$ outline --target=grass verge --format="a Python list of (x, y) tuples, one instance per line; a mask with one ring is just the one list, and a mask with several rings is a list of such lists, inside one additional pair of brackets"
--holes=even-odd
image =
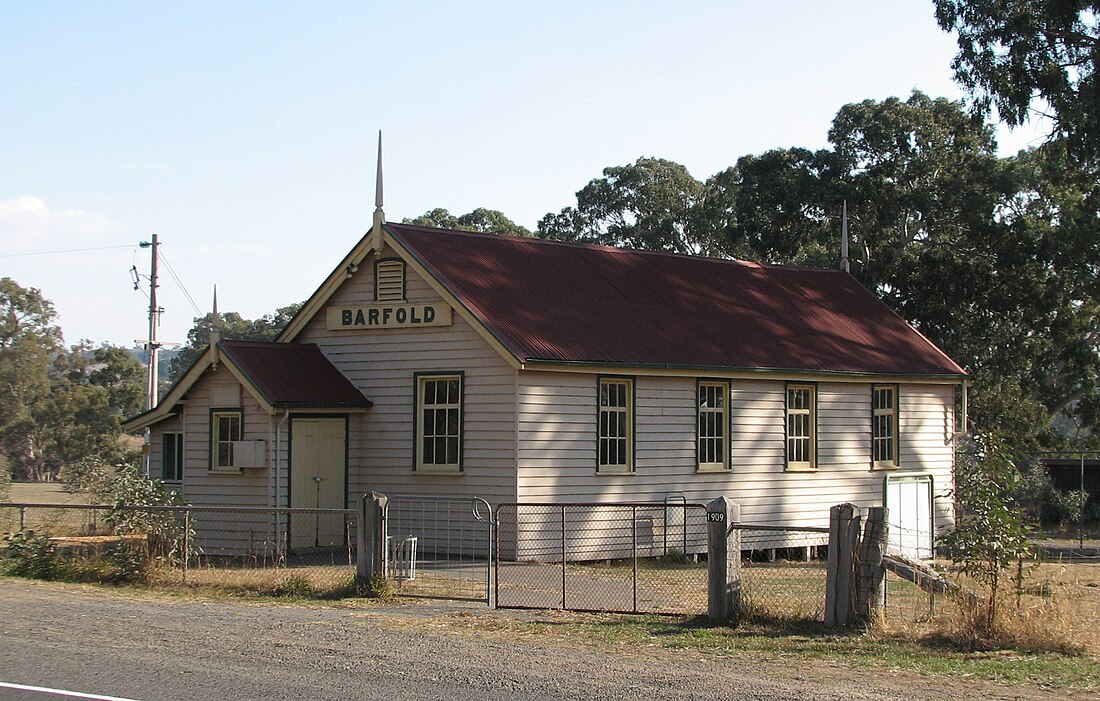
[(935, 638), (912, 639), (884, 631), (836, 633), (814, 624), (746, 624), (736, 627), (711, 625), (708, 621), (644, 616), (616, 616), (547, 612), (534, 621), (498, 616), (489, 617), (462, 615), (444, 617), (448, 629), (488, 635), (497, 641), (512, 639), (568, 644), (589, 643), (634, 650), (663, 649), (707, 655), (751, 657), (774, 662), (778, 660), (816, 660), (859, 668), (990, 681), (1011, 686), (1032, 685), (1052, 689), (1100, 689), (1100, 659), (1084, 654), (1029, 653), (1016, 651), (964, 652)]

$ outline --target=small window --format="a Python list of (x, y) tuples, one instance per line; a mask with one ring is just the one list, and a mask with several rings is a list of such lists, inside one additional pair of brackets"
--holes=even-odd
[(183, 477), (183, 433), (169, 432), (162, 435), (162, 481), (167, 482), (181, 482)]
[(600, 378), (599, 383), (599, 393), (598, 460), (597, 471), (618, 472), (633, 472), (633, 380), (621, 378)]
[(233, 442), (242, 440), (242, 412), (238, 410), (216, 410), (212, 412), (211, 449), (211, 471), (226, 470), (235, 470), (234, 465)]
[(787, 465), (788, 469), (814, 469), (816, 465), (816, 387), (812, 385), (792, 385), (787, 385), (786, 396), (786, 415)]
[(729, 469), (728, 440), (729, 417), (728, 410), (729, 384), (724, 382), (699, 382), (697, 394), (697, 466), (699, 471), (712, 471)]
[(400, 259), (386, 259), (375, 262), (375, 298), (376, 302), (399, 301), (405, 301), (405, 262)]
[(872, 463), (875, 468), (893, 468), (898, 466), (898, 436), (897, 387), (892, 385), (874, 385), (872, 389)]
[(417, 457), (415, 469), (430, 471), (462, 471), (462, 440), (463, 418), (462, 413), (463, 375), (457, 374), (442, 376), (421, 376), (417, 378)]

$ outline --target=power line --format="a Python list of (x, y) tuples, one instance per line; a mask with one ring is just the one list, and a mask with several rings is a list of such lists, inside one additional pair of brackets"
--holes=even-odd
[(119, 245), (115, 246), (111, 246), (87, 248), (48, 251), (8, 254), (0, 254), (0, 258), (19, 257), (41, 255), (47, 255), (67, 253), (84, 252), (105, 250), (127, 248), (132, 248), (132, 245)]
[(170, 275), (194, 310), (197, 317), (204, 316), (188, 291), (164, 254), (162, 249), (161, 255), (161, 259), (164, 263), (170, 274)]

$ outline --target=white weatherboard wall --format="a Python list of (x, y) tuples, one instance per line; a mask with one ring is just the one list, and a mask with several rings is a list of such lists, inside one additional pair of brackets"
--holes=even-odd
[[(317, 343), (331, 362), (374, 403), (363, 415), (352, 415), (349, 431), (349, 495), (353, 501), (369, 490), (391, 495), (408, 494), (485, 498), (494, 504), (515, 501), (515, 372), (455, 310), (452, 326), (413, 328), (327, 330), (323, 313), (317, 314), (295, 341)], [(415, 430), (414, 373), (443, 373), (464, 372), (463, 473), (452, 475), (426, 474), (413, 471)], [(374, 301), (373, 258), (367, 257), (353, 277), (344, 282), (327, 303), (331, 307), (364, 305)], [(406, 298), (409, 303), (435, 303), (443, 299), (407, 265)], [(384, 251), (382, 258), (397, 255), (391, 250)]]
[(871, 469), (871, 382), (817, 382), (818, 461), (815, 471), (799, 472), (785, 470), (785, 382), (776, 380), (732, 380), (730, 396), (731, 469), (723, 472), (697, 472), (695, 459), (696, 378), (635, 376), (636, 471), (631, 475), (598, 474), (595, 462), (597, 435), (597, 377), (592, 374), (521, 372), (518, 387), (519, 451), (518, 493), (520, 502), (664, 501), (668, 496), (682, 496), (690, 502), (705, 502), (724, 494), (741, 505), (744, 523), (797, 526), (827, 526), (830, 506), (849, 501), (863, 508), (882, 505), (885, 475), (908, 473), (931, 474), (937, 486), (936, 521), (938, 529), (950, 524), (949, 504), (942, 492), (950, 485), (953, 456), (950, 434), (953, 387), (949, 385), (899, 385), (901, 468), (891, 471)]

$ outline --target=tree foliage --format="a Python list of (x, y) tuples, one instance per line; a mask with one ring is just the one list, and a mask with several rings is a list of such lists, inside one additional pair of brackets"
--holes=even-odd
[(274, 313), (265, 315), (255, 320), (246, 319), (236, 312), (229, 312), (216, 316), (212, 313), (194, 319), (194, 325), (188, 333), (188, 341), (170, 362), (168, 380), (173, 383), (180, 378), (202, 354), (209, 344), (209, 340), (216, 327), (221, 339), (261, 341), (273, 341), (289, 323), (305, 303), (296, 303), (277, 309)]
[(936, 0), (936, 17), (943, 30), (958, 32), (959, 52), (953, 62), (957, 81), (970, 92), (973, 105), (979, 113), (988, 114), (995, 108), (1000, 119), (1012, 127), (1022, 125), (1037, 111), (1049, 117), (1053, 124), (1052, 138), (1066, 140), (1070, 153), (1077, 159), (1100, 166), (1100, 78), (1097, 74), (1097, 62), (1100, 57), (1100, 3), (1087, 0), (1063, 0), (1043, 2), (1032, 0)]
[(122, 459), (125, 453), (119, 442), (119, 417), (133, 413), (141, 406), (144, 385), (142, 368), (123, 349), (107, 347), (91, 348), (85, 343), (64, 349), (52, 305), (36, 288), (24, 289), (7, 277), (0, 281), (0, 309), (3, 316), (0, 349), (0, 446), (13, 472), (24, 479), (42, 480), (60, 478), (65, 466), (89, 457), (112, 462)]
[(404, 219), (402, 223), (455, 230), (528, 237), (534, 236), (531, 231), (515, 222), (499, 211), (482, 208), (478, 208), (466, 214), (455, 217), (445, 208), (435, 208), (417, 217)]
[(603, 177), (591, 181), (577, 193), (577, 206), (565, 208), (557, 214), (547, 214), (538, 224), (538, 235), (543, 238), (701, 255), (716, 255), (721, 252), (715, 241), (703, 236), (696, 226), (695, 218), (704, 186), (681, 165), (659, 158), (640, 158), (634, 164), (604, 168)]

